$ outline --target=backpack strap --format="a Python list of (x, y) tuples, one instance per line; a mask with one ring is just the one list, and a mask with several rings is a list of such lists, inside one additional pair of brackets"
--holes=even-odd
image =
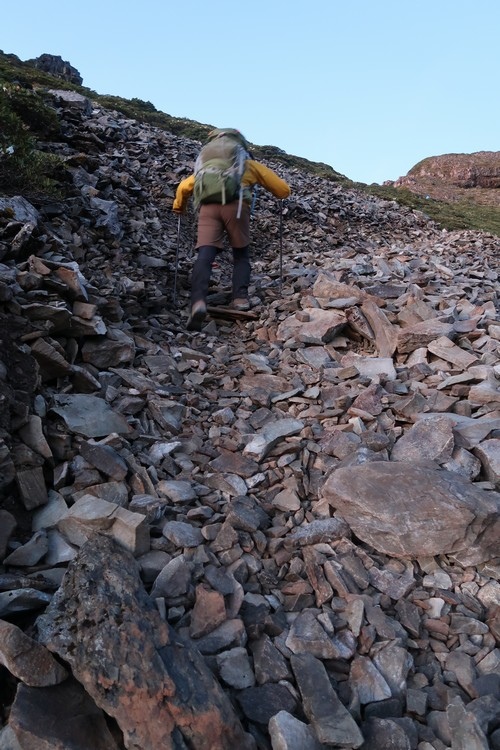
[(241, 181), (244, 172), (246, 159), (247, 159), (247, 154), (246, 150), (242, 147), (239, 154), (239, 166), (238, 164), (240, 178), (239, 193), (239, 197), (237, 215), (237, 219), (241, 218), (241, 214), (243, 199), (243, 187)]

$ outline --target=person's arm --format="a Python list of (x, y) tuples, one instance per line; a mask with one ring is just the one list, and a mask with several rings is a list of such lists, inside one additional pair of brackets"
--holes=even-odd
[(260, 185), (270, 192), (276, 197), (281, 199), (288, 198), (291, 192), (289, 185), (272, 170), (260, 163), (250, 159), (247, 159), (245, 167), (245, 172), (242, 179), (243, 186), (252, 186), (256, 184)]
[(195, 179), (194, 174), (181, 181), (177, 188), (175, 198), (173, 203), (172, 210), (177, 213), (183, 213), (186, 208), (187, 203), (193, 192), (194, 188)]

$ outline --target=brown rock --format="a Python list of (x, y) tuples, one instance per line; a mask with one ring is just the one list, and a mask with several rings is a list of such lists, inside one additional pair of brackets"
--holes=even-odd
[(242, 748), (252, 748), (255, 744), (243, 731), (229, 702), (199, 654), (182, 641), (161, 617), (140, 583), (138, 566), (133, 557), (109, 538), (96, 535), (82, 548), (78, 557), (70, 566), (62, 584), (46, 612), (38, 621), (40, 640), (69, 663), (74, 674), (99, 706), (115, 719), (124, 733), (125, 743), (130, 747), (175, 748), (176, 738), (184, 735), (193, 748), (219, 750), (232, 747), (236, 741)]
[(398, 337), (397, 350), (401, 353), (410, 353), (421, 347), (425, 347), (432, 341), (440, 337), (444, 337), (453, 338), (455, 334), (452, 324), (439, 321), (435, 319), (423, 321), (401, 330)]
[(58, 684), (66, 679), (68, 673), (65, 668), (56, 661), (49, 651), (23, 633), (21, 629), (9, 622), (0, 620), (0, 661), (11, 673), (25, 684), (32, 687), (40, 687)]
[(196, 590), (196, 600), (191, 615), (191, 621), (189, 631), (192, 638), (199, 638), (209, 633), (223, 623), (226, 619), (226, 610), (223, 595), (217, 591), (210, 590), (203, 585), (199, 585)]

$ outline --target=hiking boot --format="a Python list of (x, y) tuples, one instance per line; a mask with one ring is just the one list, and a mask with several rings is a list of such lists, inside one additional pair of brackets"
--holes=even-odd
[(233, 309), (240, 311), (248, 311), (250, 308), (250, 304), (248, 299), (246, 298), (238, 298), (233, 300), (232, 305)]
[(191, 309), (191, 313), (186, 326), (187, 330), (192, 331), (200, 331), (207, 312), (206, 304), (204, 300), (199, 300), (193, 304)]

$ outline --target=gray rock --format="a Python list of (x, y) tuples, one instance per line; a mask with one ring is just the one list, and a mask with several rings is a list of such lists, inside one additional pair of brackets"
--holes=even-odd
[(481, 728), (474, 714), (467, 710), (465, 706), (458, 700), (447, 708), (447, 716), (449, 723), (452, 746), (458, 750), (489, 750), (489, 743), (487, 737)]
[(247, 635), (242, 620), (238, 618), (233, 618), (235, 619), (227, 620), (208, 634), (203, 636), (195, 641), (196, 648), (203, 654), (208, 655), (213, 654), (237, 647), (245, 646), (247, 642)]
[(366, 746), (373, 750), (385, 750), (390, 747), (393, 750), (412, 750), (412, 745), (408, 736), (402, 727), (398, 725), (396, 721), (392, 719), (376, 718), (370, 718), (363, 726), (363, 731), (366, 738)]
[(414, 666), (413, 658), (407, 650), (396, 645), (390, 644), (384, 648), (377, 650), (373, 657), (373, 664), (385, 679), (390, 688), (392, 696), (397, 697), (405, 695), (407, 686), (407, 678), (410, 671)]
[(319, 659), (328, 659), (337, 657), (337, 652), (329, 636), (317, 619), (314, 611), (306, 609), (300, 613), (293, 622), (286, 640), (286, 646), (295, 654), (302, 654), (307, 653)]
[(420, 462), (428, 459), (439, 464), (445, 463), (451, 459), (455, 443), (451, 423), (445, 418), (436, 417), (419, 421), (395, 443), (391, 456), (392, 461)]
[(81, 455), (93, 466), (106, 475), (119, 482), (125, 478), (128, 472), (128, 467), (124, 460), (112, 446), (88, 441), (82, 441), (80, 449)]
[(293, 315), (281, 323), (277, 329), (277, 336), (279, 340), (284, 341), (291, 339), (308, 344), (315, 345), (332, 341), (337, 334), (345, 327), (347, 320), (343, 313), (336, 311), (331, 311), (313, 308), (308, 308), (302, 311), (300, 317)]
[(368, 657), (357, 655), (352, 662), (350, 673), (350, 683), (352, 687), (356, 692), (362, 705), (384, 700), (391, 697), (392, 693), (390, 688), (387, 682), (371, 660)]
[(178, 504), (188, 503), (197, 497), (195, 490), (190, 482), (183, 480), (163, 480), (157, 484), (157, 491), (168, 498), (174, 503), (180, 503)]
[(49, 529), (55, 527), (59, 519), (64, 516), (68, 509), (68, 507), (63, 497), (52, 489), (48, 494), (48, 501), (46, 505), (34, 512), (33, 516), (32, 525), (33, 531), (39, 531), (42, 529)]
[(17, 613), (36, 611), (46, 606), (51, 600), (51, 595), (30, 587), (22, 589), (14, 589), (0, 592), (0, 617), (8, 616)]
[(297, 702), (288, 688), (282, 684), (273, 684), (269, 683), (265, 685), (247, 688), (239, 692), (237, 699), (245, 716), (252, 721), (266, 726), (272, 718), (281, 711), (285, 711), (293, 714), (297, 706)]
[(16, 521), (13, 515), (6, 510), (0, 509), (0, 562), (4, 559), (7, 550), (7, 546), (10, 538), (17, 525)]
[(297, 434), (303, 429), (304, 423), (300, 420), (284, 418), (267, 425), (247, 444), (243, 450), (244, 455), (254, 459), (258, 462), (262, 461), (277, 443), (284, 438)]
[(93, 701), (77, 681), (71, 679), (63, 683), (50, 687), (29, 687), (21, 685), (18, 689), (9, 720), (9, 727), (18, 744), (13, 746), (13, 750), (28, 748), (38, 750), (49, 747), (60, 750), (68, 747), (68, 743), (82, 747), (92, 746), (96, 750), (117, 750), (118, 747), (108, 727), (104, 713)]
[(302, 722), (286, 711), (280, 711), (269, 720), (269, 732), (273, 750), (321, 750), (324, 745), (318, 740), (310, 727)]
[(34, 566), (41, 560), (48, 551), (49, 545), (46, 532), (42, 530), (35, 533), (27, 543), (18, 547), (3, 560), (5, 565), (24, 567)]
[(203, 542), (203, 537), (200, 530), (190, 524), (178, 521), (169, 521), (163, 526), (162, 533), (165, 537), (175, 544), (176, 547), (195, 547)]
[(186, 594), (190, 586), (193, 569), (193, 564), (185, 559), (185, 555), (179, 555), (168, 562), (154, 581), (151, 596), (155, 597), (164, 596), (168, 598), (174, 598)]
[(65, 395), (54, 395), (54, 405), (51, 411), (63, 419), (69, 430), (82, 435), (95, 438), (109, 435), (114, 432), (121, 434), (126, 434), (130, 433), (130, 428), (123, 416), (113, 411), (105, 401), (99, 397), (87, 395)]
[(286, 545), (291, 548), (317, 544), (324, 541), (327, 542), (341, 538), (349, 535), (349, 530), (347, 524), (342, 519), (333, 518), (329, 519), (316, 519), (307, 524), (294, 528), (290, 534), (286, 538)]
[(292, 676), (288, 662), (274, 644), (268, 635), (263, 634), (260, 638), (250, 643), (250, 646), (253, 659), (255, 678), (258, 684), (264, 684), (268, 682), (278, 682), (281, 680), (289, 680)]
[(96, 367), (101, 368), (116, 366), (132, 362), (134, 358), (136, 349), (133, 339), (127, 334), (119, 329), (109, 327), (106, 333), (106, 337), (98, 338), (88, 338), (84, 343), (82, 349), (82, 358), (84, 362), (90, 363)]
[(477, 676), (474, 661), (468, 654), (456, 650), (449, 653), (446, 657), (446, 669), (454, 673), (458, 684), (464, 689), (469, 696), (473, 697), (475, 693), (473, 685)]
[(238, 690), (240, 690), (251, 687), (255, 684), (255, 678), (246, 648), (238, 647), (217, 655), (216, 659), (220, 677), (228, 685)]
[(70, 562), (76, 555), (77, 551), (77, 547), (70, 544), (66, 541), (61, 533), (56, 529), (50, 528), (47, 533), (48, 545), (48, 550), (45, 557), (45, 563), (51, 566), (55, 566)]
[(327, 673), (321, 662), (310, 654), (292, 656), (291, 663), (301, 695), (305, 714), (311, 723), (320, 742), (347, 748), (359, 748), (363, 743), (363, 736), (358, 726), (350, 714), (340, 701), (332, 687)]

